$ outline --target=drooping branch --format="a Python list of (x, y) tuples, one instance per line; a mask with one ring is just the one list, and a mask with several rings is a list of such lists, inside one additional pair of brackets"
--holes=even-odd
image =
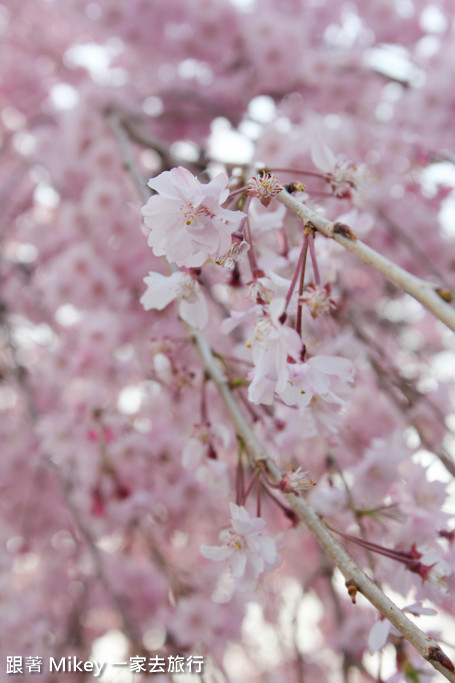
[[(323, 521), (311, 506), (304, 499), (293, 494), (285, 495), (294, 510), (328, 556), (338, 568), (349, 583), (355, 585), (358, 591), (392, 623), (397, 629), (435, 669), (444, 675), (446, 679), (455, 683), (455, 668), (437, 643), (417, 627), (378, 587), (358, 566), (342, 545), (334, 538)], [(277, 484), (281, 479), (282, 473), (259, 440), (241, 410), (229, 386), (228, 380), (214, 357), (208, 344), (203, 335), (197, 330), (191, 329), (189, 333), (200, 356), (205, 371), (215, 384), (232, 421), (237, 433), (249, 455), (255, 463), (261, 463), (266, 467), (269, 477)]]
[[(455, 683), (455, 668), (436, 641), (419, 629), (380, 589), (359, 567), (342, 545), (333, 537), (326, 525), (311, 506), (303, 498), (290, 494), (284, 494), (299, 518), (316, 539), (321, 548), (338, 568), (349, 584), (354, 586), (381, 614), (391, 622), (404, 637), (421, 655), (427, 661), (448, 680)], [(237, 434), (250, 458), (253, 462), (266, 468), (269, 478), (277, 485), (281, 479), (282, 473), (256, 435), (240, 407), (230, 387), (229, 381), (216, 358), (203, 334), (198, 330), (186, 325), (189, 336), (198, 352), (205, 372), (215, 385), (229, 415)], [(306, 223), (310, 222), (312, 226), (327, 236), (335, 239), (344, 245), (357, 242), (341, 236), (335, 232), (335, 226), (295, 200), (289, 193), (282, 191), (278, 196), (279, 200), (298, 215)], [(141, 194), (145, 199), (147, 190), (140, 181), (128, 149), (128, 135), (121, 125), (114, 125), (114, 130), (119, 140), (127, 169), (132, 173)], [(385, 262), (384, 269), (374, 266), (399, 285), (401, 279), (388, 275), (389, 269), (405, 275), (411, 282), (414, 280), (423, 285), (430, 287), (364, 245), (364, 249), (376, 256), (375, 264)], [(412, 293), (406, 286), (401, 285), (407, 292)], [(452, 326), (455, 331), (455, 313)], [(442, 303), (438, 296), (433, 290), (434, 296)], [(367, 263), (371, 262), (358, 253)], [(169, 264), (172, 273), (172, 264)]]
[(64, 500), (70, 513), (76, 528), (86, 543), (93, 561), (97, 576), (100, 582), (118, 613), (122, 621), (125, 632), (133, 645), (137, 646), (141, 641), (140, 637), (135, 625), (126, 612), (122, 599), (113, 588), (104, 567), (100, 551), (87, 526), (84, 522), (78, 508), (74, 503), (71, 496), (71, 485), (64, 477), (59, 467), (51, 457), (47, 457), (47, 463), (54, 471), (61, 489)]
[(300, 218), (305, 225), (310, 224), (319, 232), (327, 237), (332, 239), (356, 255), (383, 275), (412, 296), (431, 312), (442, 322), (455, 332), (455, 309), (445, 302), (435, 286), (411, 274), (356, 238), (347, 226), (339, 223), (333, 223), (316, 213), (285, 190), (283, 190), (276, 198)]

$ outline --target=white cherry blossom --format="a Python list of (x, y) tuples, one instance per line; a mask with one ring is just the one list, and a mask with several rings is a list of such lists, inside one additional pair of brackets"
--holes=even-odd
[(148, 185), (157, 192), (147, 202), (142, 211), (145, 224), (150, 230), (148, 242), (156, 256), (163, 256), (180, 266), (193, 267), (200, 267), (210, 258), (216, 259), (226, 254), (231, 246), (231, 235), (240, 225), (244, 217), (242, 212), (225, 209), (221, 206), (228, 196), (228, 177), (224, 174), (219, 174), (207, 184), (203, 184), (185, 168), (177, 167), (149, 180)]
[(257, 319), (254, 330), (247, 343), (252, 348), (254, 368), (247, 377), (251, 380), (248, 393), (249, 400), (256, 404), (262, 403), (271, 404), (273, 400), (273, 394), (277, 384), (287, 380), (288, 373), (287, 368), (289, 357), (297, 362), (300, 358), (302, 349), (302, 342), (296, 330), (281, 323), (280, 319), (284, 310), (284, 299), (278, 298), (272, 300), (262, 316)]
[(330, 183), (334, 195), (338, 197), (351, 197), (351, 189), (360, 190), (368, 182), (366, 166), (362, 164), (358, 167), (352, 162), (336, 158), (332, 151), (320, 136), (313, 141), (311, 148), (311, 154), (312, 160), (316, 167), (320, 169), (325, 175), (326, 180)]
[(144, 278), (147, 288), (140, 301), (146, 310), (154, 309), (161, 310), (174, 300), (178, 300), (178, 306), (179, 316), (190, 325), (200, 329), (204, 328), (208, 321), (208, 312), (205, 299), (198, 283), (193, 277), (182, 272), (177, 272), (167, 276), (151, 271), (148, 276)]
[(350, 360), (336, 356), (316, 355), (304, 363), (287, 363), (287, 377), (283, 374), (276, 386), (276, 392), (287, 405), (297, 405), (301, 407), (307, 406), (315, 396), (319, 396), (327, 401), (344, 405), (343, 399), (336, 395), (332, 389), (332, 377), (337, 377), (347, 384), (353, 381), (354, 366)]
[(242, 590), (252, 590), (256, 585), (259, 575), (265, 571), (272, 571), (281, 565), (281, 559), (277, 551), (276, 540), (268, 535), (265, 521), (261, 517), (251, 518), (245, 507), (230, 503), (231, 519), (231, 527), (220, 532), (219, 537), (222, 542), (222, 546), (201, 546), (201, 554), (208, 559), (215, 561), (229, 560), (230, 566), (236, 587)]

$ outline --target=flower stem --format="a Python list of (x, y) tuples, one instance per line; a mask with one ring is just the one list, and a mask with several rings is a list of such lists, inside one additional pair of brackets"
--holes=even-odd
[(306, 267), (306, 263), (308, 247), (308, 236), (306, 235), (304, 239), (305, 250), (303, 262), (300, 274), (299, 289), (299, 297), (297, 310), (296, 321), (296, 330), (302, 338), (302, 316), (303, 304), (300, 298), (303, 293), (304, 289), (304, 284)]
[(320, 286), (321, 282), (319, 270), (314, 246), (314, 238), (312, 234), (310, 234), (308, 243), (309, 247), (310, 255), (312, 263), (314, 275), (316, 286)]
[(294, 291), (298, 276), (302, 269), (304, 269), (305, 265), (306, 258), (308, 246), (308, 236), (309, 235), (305, 234), (297, 265), (295, 269), (289, 289), (286, 296), (285, 303), (284, 312), (286, 312)]
[[(407, 617), (357, 565), (341, 544), (331, 534), (327, 526), (313, 508), (308, 504), (303, 496), (296, 497), (292, 494), (284, 494), (292, 507), (288, 511), (303, 522), (308, 530), (316, 539), (320, 546), (342, 573), (346, 580), (353, 581), (362, 595), (384, 615), (417, 650), (421, 655), (426, 660), (448, 680), (455, 683), (455, 673), (443, 660), (444, 654), (437, 642), (422, 631), (412, 622)], [(205, 337), (196, 328), (189, 331), (203, 364), (215, 385), (237, 432), (238, 436), (253, 462), (262, 462), (267, 469), (268, 474), (274, 482), (279, 483), (282, 477), (282, 473), (261, 442), (245, 417), (229, 387), (229, 383), (218, 363), (216, 363)], [(268, 495), (278, 502), (268, 489), (263, 486)]]
[(310, 221), (317, 231), (332, 239), (356, 255), (366, 263), (374, 268), (417, 300), (453, 331), (455, 331), (455, 310), (438, 294), (437, 289), (434, 285), (419, 278), (408, 272), (360, 241), (349, 228), (338, 223), (333, 223), (316, 213), (289, 193), (284, 190), (276, 197), (306, 224)]

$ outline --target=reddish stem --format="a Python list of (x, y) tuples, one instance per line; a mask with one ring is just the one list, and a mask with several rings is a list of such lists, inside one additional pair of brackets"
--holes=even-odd
[(315, 282), (319, 287), (321, 283), (319, 270), (316, 257), (314, 246), (314, 239), (311, 234), (308, 241), (309, 245), (310, 255), (312, 263), (314, 274)]
[(270, 171), (274, 173), (277, 172), (294, 174), (303, 175), (320, 178), (325, 180), (326, 178), (325, 174), (314, 172), (307, 171), (299, 169), (285, 168), (271, 168)]
[[(261, 517), (261, 484), (259, 479), (257, 479), (257, 485), (256, 492), (257, 490), (256, 507), (257, 517)], [(260, 472), (256, 469), (256, 473)]]
[(286, 312), (292, 296), (297, 280), (297, 278), (304, 264), (306, 257), (308, 245), (308, 235), (305, 235), (298, 261), (289, 289), (286, 296), (284, 312)]
[(256, 480), (258, 476), (259, 471), (260, 470), (256, 469), (252, 476), (250, 481), (245, 491), (244, 491), (241, 505), (245, 505), (248, 496), (252, 488), (254, 483)]
[(243, 463), (241, 453), (239, 453), (238, 461), (237, 463), (235, 480), (236, 500), (236, 505), (242, 505), (244, 497), (244, 474)]
[[(304, 288), (304, 283), (306, 267), (306, 263), (308, 247), (308, 236), (306, 235), (304, 239), (305, 250), (303, 262), (300, 274), (299, 289), (299, 297), (303, 294)], [(297, 310), (296, 323), (296, 330), (301, 337), (302, 335), (302, 316), (303, 304), (299, 298)]]
[(238, 195), (239, 194), (245, 193), (248, 189), (248, 186), (244, 186), (240, 188), (232, 191), (233, 192), (230, 192), (226, 200), (228, 202), (234, 197)]
[(400, 551), (386, 548), (372, 542), (367, 541), (363, 539), (346, 534), (338, 530), (333, 529), (333, 531), (347, 540), (352, 542), (364, 548), (395, 560), (407, 565), (413, 564), (421, 555), (415, 548), (410, 551)]
[(204, 372), (202, 383), (201, 398), (201, 404), (200, 408), (201, 412), (201, 424), (209, 425), (207, 413), (207, 405), (206, 394), (207, 378)]

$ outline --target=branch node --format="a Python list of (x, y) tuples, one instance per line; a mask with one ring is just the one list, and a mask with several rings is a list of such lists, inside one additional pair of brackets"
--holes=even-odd
[(353, 241), (357, 241), (357, 237), (348, 225), (340, 222), (336, 222), (330, 226), (329, 231), (329, 235), (331, 238), (335, 234), (339, 234)]
[(436, 293), (441, 299), (447, 303), (451, 303), (453, 300), (453, 295), (451, 291), (449, 290), (438, 287), (434, 289)]
[(316, 226), (314, 225), (312, 221), (309, 220), (305, 222), (304, 227), (304, 236), (311, 234), (314, 240), (317, 230)]
[(428, 650), (427, 659), (430, 661), (435, 661), (440, 663), (444, 667), (450, 671), (450, 672), (455, 673), (455, 668), (452, 662), (446, 654), (442, 650), (439, 646), (431, 646)]
[(345, 583), (347, 590), (353, 604), (356, 604), (356, 596), (360, 589), (353, 579), (347, 579)]

